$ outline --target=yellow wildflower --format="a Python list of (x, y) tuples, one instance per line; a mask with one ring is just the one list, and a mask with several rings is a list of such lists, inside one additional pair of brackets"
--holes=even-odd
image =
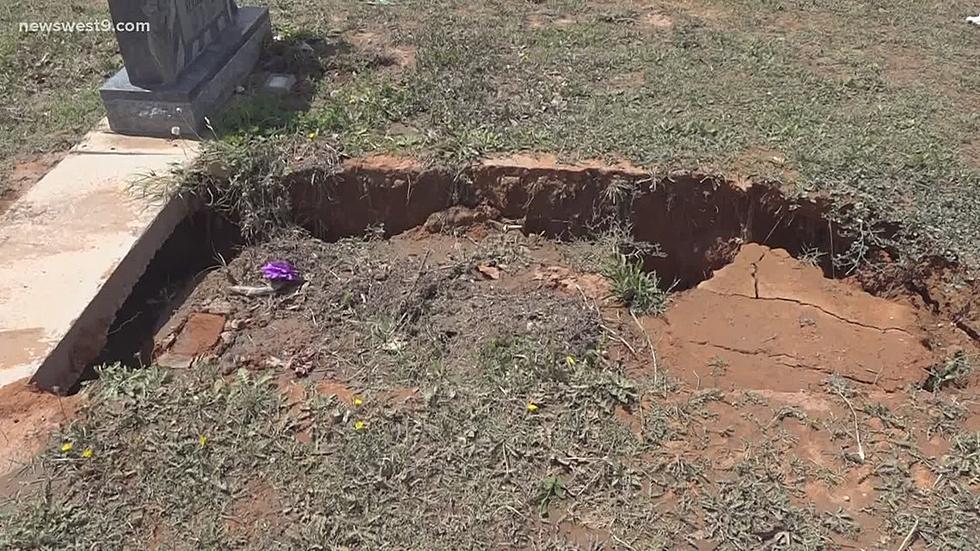
[(532, 414), (538, 412), (539, 408), (539, 406), (533, 402), (529, 402), (527, 405), (527, 411)]
[(357, 420), (354, 424), (354, 429), (358, 431), (364, 430), (367, 427), (365, 422), (361, 420)]
[(74, 447), (73, 443), (69, 441), (70, 442), (65, 442), (61, 447), (61, 451), (64, 453), (68, 453), (72, 451)]
[(309, 133), (308, 136), (310, 140), (315, 140), (318, 136), (319, 133), (318, 130)]
[(363, 400), (359, 397), (355, 397), (353, 400), (353, 404), (355, 407), (359, 407), (363, 404)]
[(568, 366), (575, 366), (576, 362), (576, 359), (572, 356), (570, 355), (566, 357), (566, 362)]
[(208, 440), (206, 436), (200, 434), (199, 438), (198, 443), (199, 441), (199, 447), (203, 447), (207, 445)]
[(81, 457), (88, 459), (88, 458), (92, 458), (94, 454), (93, 450), (91, 448), (87, 448), (82, 452)]

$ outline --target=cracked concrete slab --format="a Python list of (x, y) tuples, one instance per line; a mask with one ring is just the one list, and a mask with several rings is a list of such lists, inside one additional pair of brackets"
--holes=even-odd
[(181, 200), (156, 200), (139, 189), (138, 181), (154, 174), (161, 175), (196, 158), (198, 147), (195, 142), (141, 138), (130, 138), (96, 130), (0, 217), (0, 317), (0, 387), (28, 376), (39, 386), (48, 390), (67, 391), (76, 381), (82, 370), (96, 357), (105, 340), (105, 334), (116, 313), (154, 254), (187, 213), (188, 206)]

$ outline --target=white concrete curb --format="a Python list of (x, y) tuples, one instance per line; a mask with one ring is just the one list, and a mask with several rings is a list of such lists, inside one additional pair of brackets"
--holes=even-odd
[(130, 137), (109, 133), (104, 121), (0, 217), (0, 387), (27, 377), (44, 390), (67, 392), (105, 344), (106, 333), (116, 313), (159, 248), (189, 211), (184, 201), (154, 199), (140, 193), (134, 182), (152, 175), (166, 175), (176, 166), (186, 166), (198, 156), (198, 143), (189, 141)]

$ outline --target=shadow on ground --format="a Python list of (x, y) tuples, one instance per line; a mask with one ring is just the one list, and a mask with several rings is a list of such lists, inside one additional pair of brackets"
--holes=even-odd
[[(342, 40), (324, 38), (304, 33), (273, 40), (267, 45), (256, 69), (240, 91), (214, 124), (212, 130), (218, 138), (242, 134), (267, 135), (294, 129), (299, 115), (309, 110), (317, 89), (317, 84), (327, 72), (328, 60), (351, 51), (351, 46)], [(292, 74), (298, 79), (289, 94), (271, 93), (263, 90), (264, 83), (271, 74)]]

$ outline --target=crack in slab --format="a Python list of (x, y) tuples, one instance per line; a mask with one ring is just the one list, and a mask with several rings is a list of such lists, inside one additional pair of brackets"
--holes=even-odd
[(688, 343), (702, 346), (706, 346), (745, 355), (757, 356), (762, 355), (772, 359), (779, 360), (779, 358), (788, 358), (798, 363), (792, 365), (783, 363), (789, 367), (808, 367), (797, 357), (790, 354), (780, 353), (772, 353), (763, 349), (749, 350), (741, 349), (710, 342), (697, 340), (685, 339)]
[[(763, 296), (760, 287), (767, 289), (762, 280), (762, 263), (772, 251), (765, 249), (758, 254), (744, 256), (738, 261), (744, 267), (727, 276), (717, 286), (704, 286), (704, 290), (720, 296), (744, 299), (792, 303), (800, 307), (809, 307), (837, 321), (861, 330), (868, 330), (883, 334), (896, 332), (914, 340), (915, 336), (910, 329), (896, 326), (879, 326), (857, 319), (853, 319), (829, 309), (837, 305), (836, 299), (828, 298), (827, 306), (822, 306), (822, 298), (816, 297), (817, 303), (811, 303), (799, 298), (792, 298), (795, 294), (792, 282), (787, 282), (788, 288), (780, 292), (780, 285), (775, 286), (775, 292), (790, 296)], [(819, 358), (812, 358), (805, 352), (800, 356), (777, 351), (783, 347), (776, 346), (776, 350), (768, 349), (764, 343), (745, 343), (760, 346), (756, 349), (746, 349), (703, 340), (681, 337), (680, 341), (692, 346), (706, 347), (720, 351), (772, 362), (777, 366), (806, 369), (812, 372), (827, 375), (836, 375), (855, 383), (877, 386), (881, 375), (866, 368), (855, 369), (856, 373), (841, 373), (834, 370), (832, 364), (828, 365)], [(778, 266), (767, 269), (768, 278), (779, 278)], [(855, 305), (845, 309), (844, 314), (855, 313), (860, 317), (860, 308)], [(752, 278), (752, 291), (746, 289), (745, 280), (746, 275)], [(809, 280), (805, 279), (798, 284), (807, 285)], [(779, 265), (783, 261), (774, 256)], [(885, 388), (881, 389), (887, 392), (893, 392)], [(748, 263), (748, 271), (744, 266)]]
[(709, 291), (722, 296), (736, 296), (744, 298), (771, 301), (777, 301), (794, 303), (803, 306), (811, 307), (827, 315), (847, 324), (884, 333), (892, 331), (901, 333), (911, 338), (915, 337), (908, 331), (899, 327), (880, 327), (859, 322), (845, 317), (828, 310), (818, 305), (795, 299), (783, 297), (764, 297), (760, 296), (759, 287), (759, 264), (767, 255), (769, 251), (764, 251), (758, 258), (750, 263), (751, 267), (751, 275), (753, 282), (753, 288), (754, 296), (750, 296), (739, 293), (726, 293), (708, 288)]
[(891, 332), (899, 332), (911, 338), (915, 337), (908, 331), (899, 327), (880, 327), (853, 320), (837, 314), (822, 307), (814, 304), (805, 302), (797, 299), (791, 299), (783, 297), (756, 297), (758, 300), (788, 302), (798, 304), (798, 305), (811, 307), (823, 313), (847, 324), (884, 333)]
[(911, 338), (915, 337), (908, 331), (899, 327), (880, 327), (859, 322), (845, 317), (828, 310), (818, 305), (795, 299), (780, 297), (761, 297), (759, 289), (759, 273), (760, 269), (759, 265), (766, 257), (770, 252), (766, 250), (760, 254), (758, 258), (750, 262), (754, 296), (749, 296), (739, 293), (725, 293), (711, 289), (707, 289), (716, 294), (724, 296), (736, 296), (751, 299), (774, 301), (790, 302), (803, 306), (811, 307), (827, 315), (847, 324), (884, 333), (891, 332), (899, 332)]

